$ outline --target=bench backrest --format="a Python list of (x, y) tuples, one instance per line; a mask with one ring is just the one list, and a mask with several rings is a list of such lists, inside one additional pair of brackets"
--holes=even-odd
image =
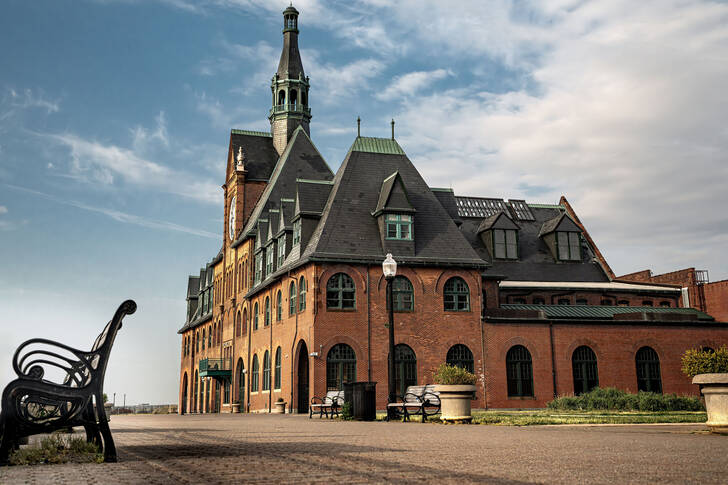
[(323, 404), (334, 404), (337, 400), (339, 404), (343, 404), (344, 398), (344, 391), (333, 390), (328, 392), (323, 399)]
[(405, 393), (404, 398), (404, 402), (410, 402), (419, 403), (421, 398), (426, 394), (433, 394), (439, 397), (439, 393), (435, 389), (435, 385), (425, 385), (421, 386), (408, 386)]

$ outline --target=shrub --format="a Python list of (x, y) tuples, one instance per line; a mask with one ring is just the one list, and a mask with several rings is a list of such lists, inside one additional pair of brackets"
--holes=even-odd
[(103, 454), (100, 453), (97, 445), (87, 442), (82, 438), (77, 438), (65, 437), (61, 434), (53, 434), (42, 439), (39, 446), (21, 448), (12, 453), (9, 459), (10, 464), (18, 465), (50, 464), (71, 462), (76, 463), (103, 462)]
[(549, 409), (560, 410), (583, 410), (587, 411), (602, 410), (637, 411), (657, 412), (662, 411), (699, 411), (704, 409), (699, 398), (672, 394), (666, 395), (648, 392), (640, 392), (636, 394), (631, 394), (615, 388), (596, 389), (578, 396), (562, 396), (546, 404)]
[(728, 348), (723, 346), (715, 351), (706, 351), (698, 349), (690, 349), (685, 352), (682, 357), (682, 371), (689, 377), (693, 377), (699, 374), (712, 373), (728, 373)]
[(442, 363), (433, 374), (434, 381), (436, 384), (447, 385), (474, 385), (477, 381), (477, 377), (463, 368), (445, 363)]
[(343, 405), (341, 409), (341, 413), (342, 419), (346, 420), (350, 420), (353, 419), (353, 415), (352, 406), (351, 402), (346, 401)]

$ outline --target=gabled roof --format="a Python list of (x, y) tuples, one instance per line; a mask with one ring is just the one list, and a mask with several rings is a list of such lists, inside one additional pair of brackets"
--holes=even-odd
[(479, 226), (477, 232), (479, 233), (491, 229), (512, 229), (517, 230), (521, 228), (514, 222), (511, 219), (505, 212), (499, 210), (499, 212), (483, 220)]
[[(478, 256), (457, 228), (448, 214), (396, 142), (390, 139), (363, 139), (359, 137), (355, 141), (334, 178), (334, 184), (320, 220), (301, 257), (321, 260), (334, 261), (375, 261), (379, 263), (384, 257), (377, 220), (371, 214), (372, 208), (376, 207), (383, 181), (392, 174), (398, 172), (407, 191), (409, 201), (417, 213), (414, 219), (414, 256), (403, 257), (393, 256), (405, 264), (424, 264), (441, 265), (456, 264), (473, 267), (485, 267), (486, 263)], [(379, 151), (365, 149), (378, 147)]]
[(246, 180), (268, 180), (278, 159), (278, 155), (273, 145), (271, 133), (233, 129), (231, 131), (228, 158), (228, 169), (227, 176), (230, 176), (230, 170), (235, 165), (238, 152), (242, 146), (244, 158), (244, 166), (247, 173)]
[(268, 232), (266, 238), (269, 241), (275, 237), (278, 232), (279, 228), (279, 218), (280, 213), (278, 209), (270, 209), (268, 213)]
[(264, 246), (268, 241), (267, 237), (268, 233), (268, 221), (264, 219), (259, 219), (257, 226), (257, 230), (256, 234), (255, 247), (256, 250)]
[(559, 215), (543, 223), (543, 224), (539, 233), (539, 237), (541, 237), (556, 231), (566, 231), (581, 232), (581, 230), (571, 219), (565, 212), (561, 212)]
[(333, 173), (303, 128), (299, 126), (294, 132), (289, 143), (274, 168), (267, 185), (255, 206), (248, 221), (233, 245), (236, 246), (247, 237), (254, 234), (256, 223), (264, 212), (274, 207), (281, 198), (294, 198), (296, 191), (296, 180), (302, 178), (316, 180), (329, 180), (333, 179)]
[(397, 171), (383, 180), (379, 193), (379, 196), (376, 207), (373, 213), (375, 217), (385, 210), (400, 212), (406, 212), (410, 213), (415, 212), (415, 210), (408, 198), (406, 189), (399, 173)]
[(295, 199), (281, 198), (280, 201), (280, 213), (278, 231), (279, 232), (286, 229), (292, 229), (292, 219), (294, 214), (295, 204)]
[(305, 214), (309, 214), (320, 215), (325, 205), (333, 185), (333, 181), (329, 180), (322, 181), (318, 180), (296, 179), (296, 200), (294, 208), (294, 215)]
[(187, 298), (191, 298), (191, 297), (195, 298), (198, 296), (199, 292), (200, 280), (199, 276), (189, 276), (188, 283)]
[(431, 190), (440, 202), (443, 207), (458, 226), (462, 221), (459, 215), (455, 195), (453, 189), (449, 188), (431, 188)]

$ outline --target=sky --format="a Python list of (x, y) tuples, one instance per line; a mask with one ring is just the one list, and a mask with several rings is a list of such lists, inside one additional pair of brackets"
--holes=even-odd
[[(728, 278), (728, 189), (728, 3), (721, 1), (658, 0), (550, 1), (298, 0), (301, 56), (311, 84), (312, 138), (329, 165), (336, 171), (356, 135), (356, 117), (361, 116), (363, 136), (389, 136), (391, 118), (396, 120), (396, 139), (432, 187), (452, 187), (458, 195), (522, 199), (538, 203), (555, 203), (565, 194), (617, 275), (650, 268), (657, 274), (687, 267), (709, 270), (711, 281)], [(181, 338), (175, 332), (184, 324), (186, 280), (219, 251), (224, 231), (222, 189), (230, 128), (269, 131), (270, 81), (280, 57), (283, 1), (271, 0), (6, 0), (0, 16), (0, 307), (0, 387), (12, 380), (11, 356), (22, 340), (42, 336), (87, 349), (122, 300), (133, 297), (140, 309), (126, 320), (112, 352), (104, 389), (120, 404), (177, 402)]]

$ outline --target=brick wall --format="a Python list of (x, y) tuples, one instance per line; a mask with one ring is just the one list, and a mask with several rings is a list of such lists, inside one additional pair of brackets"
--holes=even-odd
[(728, 280), (724, 280), (704, 284), (703, 288), (706, 306), (706, 311), (718, 321), (723, 322), (728, 322)]

